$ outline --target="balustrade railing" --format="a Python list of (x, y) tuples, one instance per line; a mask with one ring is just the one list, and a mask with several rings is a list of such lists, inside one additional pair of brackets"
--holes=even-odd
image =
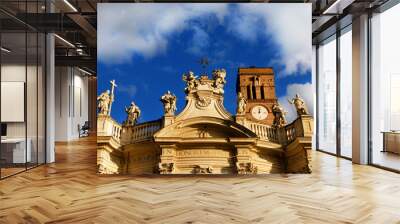
[(113, 139), (118, 141), (120, 140), (122, 128), (121, 125), (115, 122), (114, 124), (113, 122), (112, 133), (112, 137)]
[(111, 136), (113, 140), (117, 141), (119, 144), (120, 140), (122, 129), (121, 125), (110, 117), (108, 116), (98, 116), (97, 125), (98, 125), (97, 130), (97, 135), (100, 136)]
[(132, 133), (131, 142), (138, 142), (147, 140), (151, 138), (152, 138), (153, 134), (159, 130), (161, 129), (161, 120), (156, 120), (158, 121), (153, 121), (140, 124), (138, 124), (132, 127)]
[(250, 122), (246, 124), (247, 127), (260, 137), (260, 139), (272, 141), (270, 142), (278, 142), (278, 138), (277, 131), (275, 128), (269, 127), (271, 126), (255, 123)]
[[(277, 128), (262, 124), (254, 123), (249, 121), (244, 125), (255, 133), (261, 140), (266, 140), (284, 145), (288, 145), (289, 144), (299, 137), (303, 137), (306, 135), (312, 135), (312, 116), (303, 116), (299, 117), (291, 123), (283, 127)], [(304, 124), (309, 127), (306, 128), (307, 133), (305, 133)]]

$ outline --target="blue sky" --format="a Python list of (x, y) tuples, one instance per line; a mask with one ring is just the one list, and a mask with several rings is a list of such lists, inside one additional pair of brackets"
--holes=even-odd
[(164, 114), (160, 98), (168, 89), (177, 96), (178, 114), (185, 106), (185, 95), (183, 91), (185, 84), (182, 80), (182, 74), (192, 69), (197, 76), (204, 72), (198, 61), (203, 57), (208, 57), (210, 64), (205, 72), (211, 76), (212, 69), (223, 68), (227, 69), (227, 83), (225, 87), (225, 95), (224, 104), (228, 111), (234, 114), (236, 107), (236, 77), (238, 68), (251, 66), (264, 67), (273, 67), (276, 74), (276, 94), (285, 106), (288, 98), (298, 91), (306, 99), (307, 104), (312, 104), (311, 73), (311, 11), (308, 4), (124, 4), (111, 3), (113, 4), (99, 4), (98, 17), (98, 94), (110, 88), (109, 80), (115, 79), (118, 85), (112, 110), (112, 117), (121, 122), (127, 118), (123, 108), (133, 101), (143, 110), (140, 122), (158, 119)]

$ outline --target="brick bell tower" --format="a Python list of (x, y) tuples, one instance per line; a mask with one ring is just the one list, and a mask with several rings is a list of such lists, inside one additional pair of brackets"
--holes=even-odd
[(274, 72), (272, 68), (268, 67), (255, 67), (251, 66), (253, 67), (241, 68), (238, 69), (238, 74), (237, 78), (236, 89), (237, 93), (241, 92), (243, 96), (247, 99), (246, 111), (245, 115), (246, 119), (251, 121), (268, 125), (272, 125), (274, 118), (272, 111), (272, 108), (275, 103), (277, 103), (277, 98), (275, 93), (275, 89)]

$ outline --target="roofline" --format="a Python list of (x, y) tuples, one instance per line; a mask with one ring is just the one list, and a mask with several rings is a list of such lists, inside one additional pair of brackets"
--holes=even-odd
[[(271, 69), (272, 71), (272, 75), (276, 74), (275, 73), (274, 68), (272, 67), (238, 67), (237, 73), (239, 74), (237, 75), (243, 75), (239, 73), (240, 71), (240, 69)], [(257, 74), (255, 75), (259, 75), (261, 74)], [(242, 74), (245, 75), (247, 74)], [(254, 75), (253, 73), (252, 75)]]
[(265, 69), (266, 68), (273, 69), (273, 67), (260, 67), (254, 66), (250, 66), (248, 67), (238, 67), (238, 69), (242, 69), (243, 68), (248, 69), (252, 68), (263, 69), (264, 68)]

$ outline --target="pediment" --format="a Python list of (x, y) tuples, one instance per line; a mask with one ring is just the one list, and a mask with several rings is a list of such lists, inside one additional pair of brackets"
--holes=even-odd
[(203, 90), (201, 89), (196, 91), (188, 94), (187, 99), (186, 105), (182, 112), (176, 116), (176, 121), (180, 121), (192, 118), (205, 116), (219, 118), (226, 120), (234, 120), (232, 115), (227, 111), (223, 105), (223, 96), (207, 90)]
[(198, 117), (187, 119), (183, 121), (179, 121), (160, 130), (154, 136), (155, 139), (160, 138), (220, 138), (256, 138), (257, 135), (245, 127), (232, 121), (213, 117), (207, 117)]

